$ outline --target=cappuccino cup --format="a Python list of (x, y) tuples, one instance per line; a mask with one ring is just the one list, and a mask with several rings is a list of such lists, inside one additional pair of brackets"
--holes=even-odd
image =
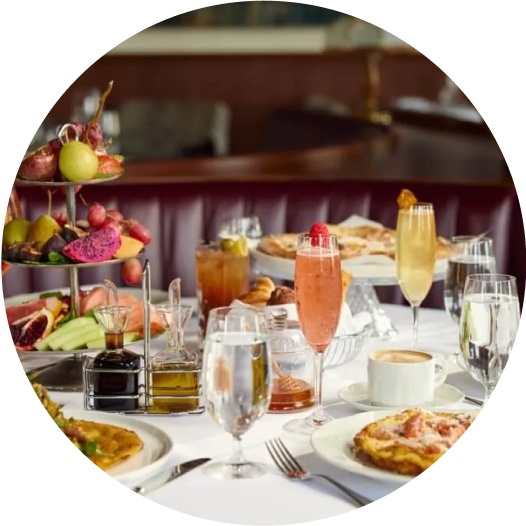
[(435, 389), (445, 381), (447, 374), (445, 359), (441, 356), (418, 351), (400, 350), (376, 351), (368, 356), (368, 396), (372, 405), (388, 407), (398, 407), (419, 406), (433, 403)]

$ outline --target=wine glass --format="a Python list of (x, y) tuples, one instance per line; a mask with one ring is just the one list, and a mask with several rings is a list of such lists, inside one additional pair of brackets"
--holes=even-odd
[(245, 235), (250, 242), (257, 243), (262, 236), (262, 231), (258, 217), (253, 215), (254, 216), (238, 217), (228, 217), (222, 224), (219, 233), (219, 238), (235, 238), (241, 234)]
[(302, 435), (309, 435), (332, 419), (323, 411), (322, 398), (322, 385), (324, 353), (331, 343), (335, 335), (339, 323), (342, 301), (342, 289), (341, 264), (338, 244), (336, 236), (332, 235), (328, 237), (312, 237), (308, 234), (301, 234), (298, 240), (295, 268), (295, 282), (296, 304), (301, 329), (306, 340), (314, 352), (315, 359), (314, 364), (315, 409), (308, 418), (289, 422), (285, 427), (287, 431)]
[(405, 298), (410, 304), (413, 316), (413, 336), (412, 349), (417, 349), (418, 331), (418, 319), (419, 307), (428, 294), (432, 285), (436, 260), (436, 229), (433, 205), (428, 203), (418, 203), (407, 209), (399, 209), (396, 232), (396, 258), (397, 276), (401, 290)]
[(227, 307), (213, 310), (209, 313), (203, 360), (203, 381), (205, 405), (212, 418), (235, 440), (232, 456), (227, 462), (210, 464), (205, 467), (205, 473), (215, 478), (224, 479), (254, 478), (265, 473), (265, 466), (246, 461), (242, 452), (241, 441), (243, 435), (260, 418), (267, 412), (269, 406), (272, 380), (272, 371), (268, 329), (263, 312), (249, 307)]
[(494, 255), (492, 239), (488, 237), (474, 236), (456, 236), (451, 239), (452, 251), (449, 257), (445, 280), (444, 293), (444, 301), (446, 310), (453, 321), (457, 324), (459, 324), (461, 312), (463, 295), (466, 282), (468, 276), (474, 274), (487, 274), (496, 272), (496, 263)]
[(520, 309), (515, 277), (501, 274), (478, 274), (467, 277), (462, 307), (459, 333), (461, 350), (460, 359), (464, 368), (478, 381), (483, 384), (485, 391), (484, 405), (491, 395), (507, 363), (518, 329), (520, 317)]

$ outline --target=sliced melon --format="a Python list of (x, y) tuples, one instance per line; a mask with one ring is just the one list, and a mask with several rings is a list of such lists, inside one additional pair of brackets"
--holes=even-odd
[(47, 337), (42, 340), (35, 345), (35, 347), (38, 351), (42, 351), (49, 350), (54, 343), (62, 338), (69, 333), (78, 330), (83, 327), (97, 322), (91, 318), (77, 318), (72, 320), (53, 332)]
[(121, 235), (121, 243), (120, 247), (113, 256), (115, 259), (128, 258), (132, 258), (138, 255), (144, 247), (144, 244), (140, 241), (136, 239), (129, 236)]
[[(105, 347), (105, 337), (98, 339), (94, 340), (87, 343), (87, 349), (99, 349)], [(124, 333), (123, 341), (123, 345), (128, 345), (138, 340), (139, 338), (139, 333)]]

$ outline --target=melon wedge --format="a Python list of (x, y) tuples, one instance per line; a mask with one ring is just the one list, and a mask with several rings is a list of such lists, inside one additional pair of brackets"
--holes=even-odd
[(58, 341), (65, 337), (67, 338), (70, 333), (72, 334), (76, 331), (86, 326), (96, 324), (95, 320), (91, 318), (76, 318), (67, 323), (36, 344), (35, 347), (38, 351), (43, 351), (48, 350)]

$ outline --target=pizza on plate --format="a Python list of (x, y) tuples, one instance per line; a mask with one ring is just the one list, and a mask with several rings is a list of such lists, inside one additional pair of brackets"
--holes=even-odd
[(423, 472), (447, 452), (469, 427), (475, 418), (474, 414), (464, 413), (435, 413), (419, 409), (411, 409), (381, 419), (368, 425), (354, 437), (354, 454), (357, 459), (364, 459), (376, 466), (383, 469), (405, 475), (417, 475)]
[[(374, 227), (370, 226), (350, 227), (335, 225), (327, 225), (329, 232), (338, 238), (341, 259), (347, 260), (365, 256), (381, 255), (394, 259), (396, 243), (396, 230), (383, 227)], [(284, 234), (276, 236), (268, 236), (261, 239), (258, 246), (259, 251), (268, 255), (288, 259), (295, 259), (298, 234)], [(437, 259), (448, 258), (451, 249), (448, 241), (441, 237), (437, 237)]]

